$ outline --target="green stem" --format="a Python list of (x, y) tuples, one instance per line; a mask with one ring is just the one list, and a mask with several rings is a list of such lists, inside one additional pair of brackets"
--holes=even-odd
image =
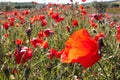
[(106, 77), (107, 80), (109, 80), (107, 75), (104, 69), (100, 63), (98, 62), (97, 62), (100, 67), (101, 68), (103, 72)]

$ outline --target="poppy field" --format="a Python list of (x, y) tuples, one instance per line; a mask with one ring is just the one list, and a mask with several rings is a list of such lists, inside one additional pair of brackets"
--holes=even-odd
[[(38, 9), (39, 8), (23, 9), (15, 9), (8, 11), (0, 11), (0, 80), (120, 80), (120, 24), (119, 17), (114, 17), (110, 15), (112, 14), (106, 13), (98, 13), (91, 11), (95, 8), (91, 7), (87, 8), (85, 5), (79, 4), (65, 4), (67, 5), (59, 4), (54, 4), (50, 3), (42, 8)], [(87, 0), (81, 0), (84, 2)], [(34, 2), (33, 4), (38, 5)]]

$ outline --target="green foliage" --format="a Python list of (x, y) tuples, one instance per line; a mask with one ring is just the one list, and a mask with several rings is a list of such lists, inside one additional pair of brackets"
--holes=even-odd
[(108, 13), (113, 14), (118, 14), (119, 16), (120, 10), (119, 6), (118, 8), (116, 7), (117, 8), (113, 7), (115, 8), (109, 8), (105, 11)]
[(106, 11), (107, 6), (108, 8), (108, 4), (104, 2), (93, 2), (92, 5), (96, 10), (98, 13), (105, 13)]
[(3, 11), (10, 11), (15, 8), (14, 7), (12, 4), (8, 3), (0, 3), (0, 10)]

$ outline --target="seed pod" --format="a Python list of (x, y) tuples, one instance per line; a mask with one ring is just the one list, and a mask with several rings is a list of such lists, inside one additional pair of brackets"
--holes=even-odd
[(25, 80), (28, 80), (30, 73), (30, 68), (31, 67), (27, 66), (24, 73)]

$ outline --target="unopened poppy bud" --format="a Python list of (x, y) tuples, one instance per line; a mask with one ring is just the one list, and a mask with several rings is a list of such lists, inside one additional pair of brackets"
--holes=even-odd
[(118, 45), (119, 47), (120, 49), (120, 44)]
[(26, 31), (27, 36), (30, 36), (31, 34), (31, 28), (28, 28)]
[(4, 66), (3, 69), (3, 71), (8, 80), (9, 80), (10, 75), (9, 68), (6, 66)]
[(93, 33), (97, 33), (97, 32), (94, 28)]
[(101, 51), (101, 48), (105, 46), (103, 40), (104, 39), (99, 39), (99, 48)]
[(65, 28), (67, 29), (67, 32), (70, 32), (70, 26), (66, 26)]
[(30, 73), (30, 67), (28, 65), (25, 70), (24, 76), (25, 78), (25, 80), (28, 80)]

